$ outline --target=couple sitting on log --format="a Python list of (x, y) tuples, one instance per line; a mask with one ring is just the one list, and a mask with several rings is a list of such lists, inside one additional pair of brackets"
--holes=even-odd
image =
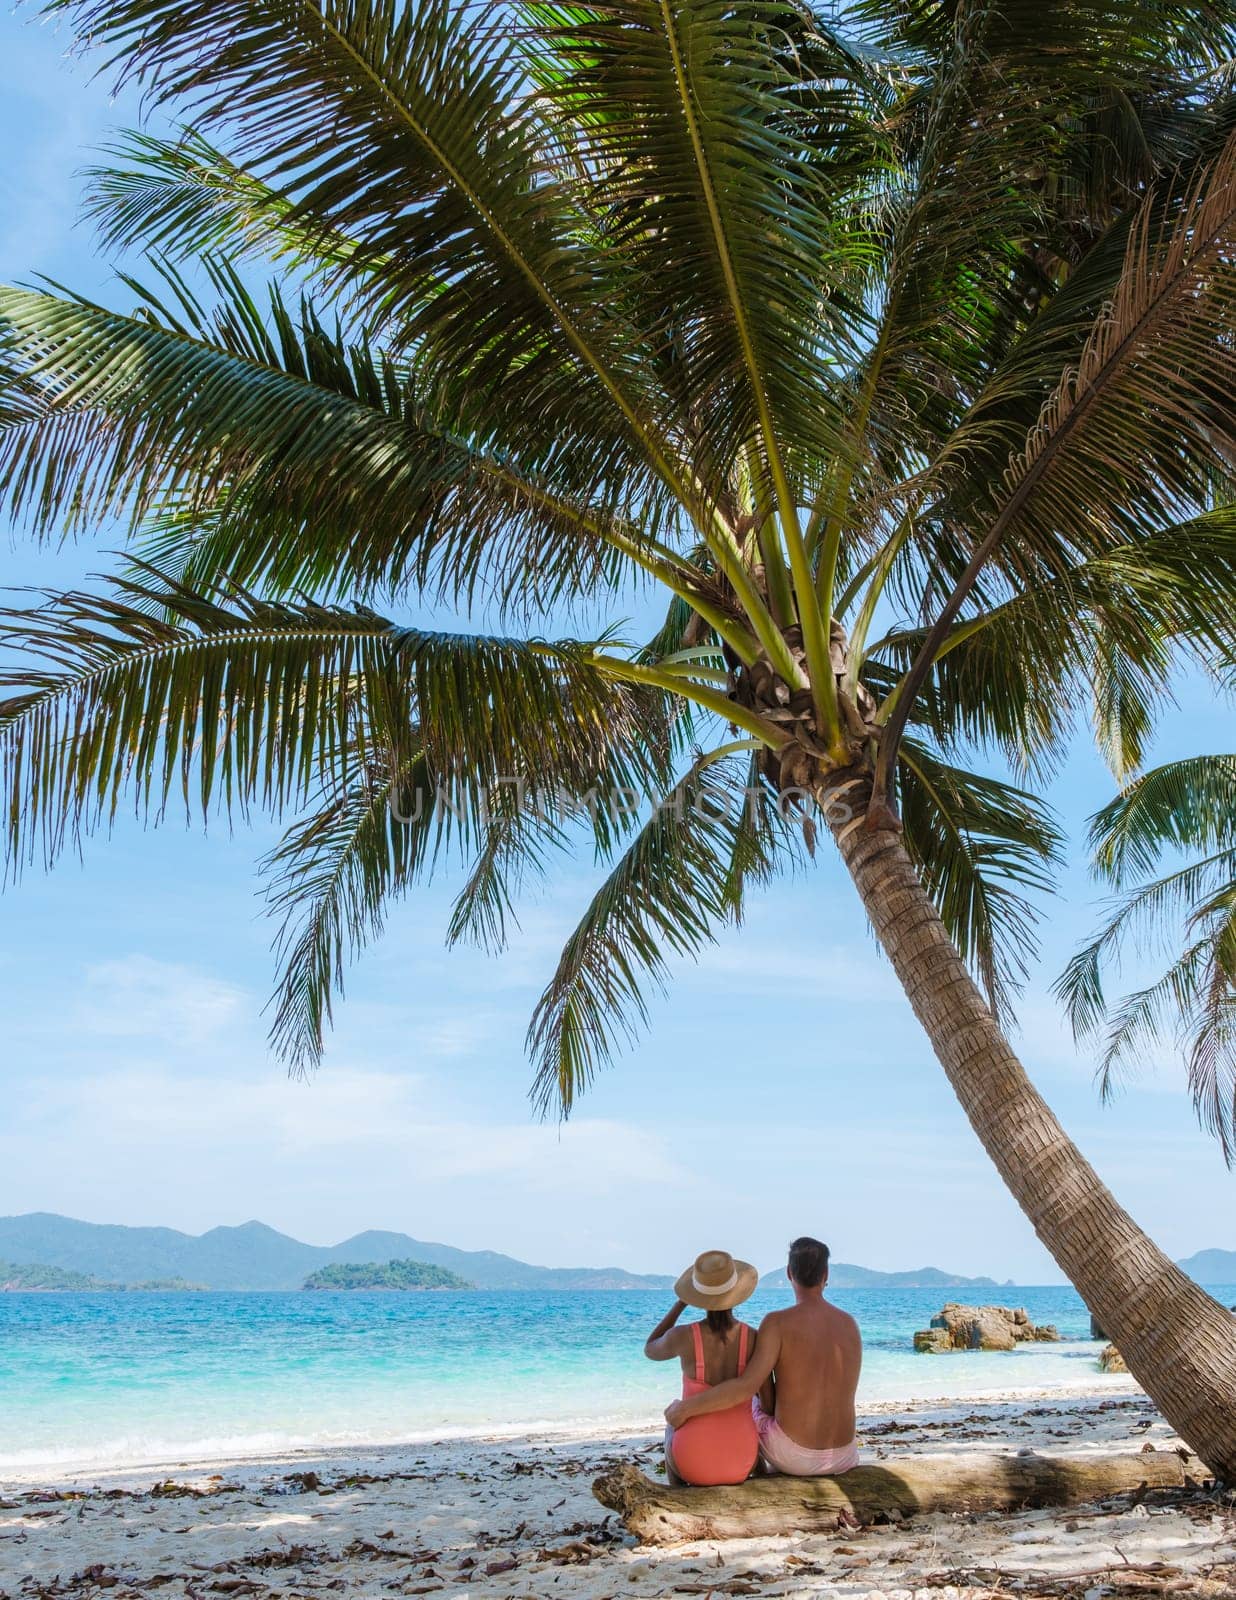
[[(757, 1269), (719, 1250), (702, 1253), (676, 1283), (677, 1301), (645, 1343), (645, 1353), (651, 1360), (681, 1360), (684, 1395), (666, 1408), (665, 1464), (670, 1482), (702, 1486), (741, 1483), (760, 1465), (768, 1472), (807, 1477), (840, 1475), (856, 1465), (855, 1397), (862, 1357), (861, 1337), (854, 1319), (824, 1299), (829, 1257), (827, 1245), (804, 1236), (791, 1244), (786, 1269), (795, 1305), (765, 1315), (757, 1331), (733, 1317), (733, 1309), (751, 1296), (758, 1284)], [(676, 1325), (687, 1305), (706, 1311), (705, 1319), (680, 1327)]]

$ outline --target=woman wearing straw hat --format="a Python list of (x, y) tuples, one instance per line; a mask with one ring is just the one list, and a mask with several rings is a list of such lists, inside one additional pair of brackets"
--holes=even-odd
[[(645, 1354), (651, 1360), (681, 1360), (684, 1399), (742, 1374), (755, 1349), (756, 1331), (733, 1317), (733, 1308), (749, 1298), (758, 1284), (757, 1269), (723, 1251), (706, 1251), (680, 1276), (675, 1287), (677, 1301), (646, 1341)], [(665, 1430), (666, 1471), (671, 1481), (703, 1486), (740, 1483), (750, 1475), (758, 1459), (759, 1439), (749, 1402), (695, 1417), (679, 1428)], [(676, 1325), (687, 1305), (706, 1311), (705, 1319), (680, 1327)]]

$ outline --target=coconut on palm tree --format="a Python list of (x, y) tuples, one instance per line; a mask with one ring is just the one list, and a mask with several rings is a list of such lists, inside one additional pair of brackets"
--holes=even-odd
[[(1173, 654), (1226, 649), (1236, 611), (1236, 511), (1224, 498), (1236, 437), (1236, 147), (1229, 8), (1203, 0), (858, 0), (843, 19), (773, 0), (525, 0), (471, 8), (440, 0), (52, 0), (119, 76), (187, 119), (181, 136), (133, 135), (94, 178), (91, 209), (107, 246), (151, 256), (115, 311), (54, 288), (4, 290), (0, 468), (8, 505), (47, 538), (125, 518), (131, 550), (112, 581), (6, 614), (0, 642), (21, 652), (0, 716), (10, 855), (45, 858), (128, 803), (295, 813), (269, 868), (282, 931), (274, 1045), (298, 1068), (316, 1062), (345, 960), (379, 930), (388, 904), (445, 852), (469, 864), (450, 934), (501, 944), (511, 897), (583, 828), (613, 868), (568, 944), (530, 1026), (541, 1100), (565, 1108), (640, 1022), (647, 988), (739, 914), (748, 891), (825, 828), (975, 1130), (1034, 1226), (1170, 1420), (1217, 1470), (1236, 1474), (1236, 1331), (1230, 1318), (1141, 1233), (1070, 1142), (1011, 1051), (998, 1022), (1031, 946), (1028, 894), (1050, 882), (1058, 836), (1033, 789), (1083, 714), (1119, 771), (1135, 769)], [(641, 642), (612, 627), (554, 638), (553, 618), (621, 607), (634, 580), (665, 595), (664, 626)], [(397, 620), (426, 598), (505, 611), (503, 636), (436, 633)], [(972, 768), (1012, 760), (1024, 788)], [(666, 801), (634, 818), (631, 793)]]

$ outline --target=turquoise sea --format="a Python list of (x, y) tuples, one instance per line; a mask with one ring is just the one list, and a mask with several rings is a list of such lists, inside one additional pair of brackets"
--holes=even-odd
[[(385, 1443), (542, 1428), (587, 1430), (653, 1424), (678, 1385), (675, 1370), (643, 1360), (642, 1341), (666, 1308), (665, 1296), (650, 1293), (0, 1294), (0, 1477), (45, 1469), (229, 1458), (307, 1448)], [(1071, 1288), (1016, 1288), (989, 1293), (988, 1298), (1025, 1306), (1035, 1322), (1056, 1322), (1066, 1342), (1008, 1352), (915, 1356), (910, 1339), (950, 1295), (939, 1290), (838, 1290), (834, 1295), (863, 1325), (866, 1353), (860, 1400), (866, 1403), (1040, 1389), (1119, 1386), (1098, 1373), (1084, 1305)], [(749, 1321), (786, 1300), (779, 1292), (762, 1289), (747, 1307)], [(1236, 1301), (1236, 1286), (1212, 1290), (1225, 1303)]]

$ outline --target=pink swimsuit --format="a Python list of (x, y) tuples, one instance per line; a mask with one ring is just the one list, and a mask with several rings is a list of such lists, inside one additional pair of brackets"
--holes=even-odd
[(757, 1395), (752, 1401), (752, 1412), (759, 1435), (761, 1457), (767, 1469), (774, 1473), (804, 1477), (840, 1475), (856, 1467), (859, 1461), (856, 1441), (838, 1447), (814, 1449), (800, 1445), (786, 1434), (774, 1416), (764, 1411)]
[[(670, 1435), (668, 1446), (673, 1468), (682, 1481), (697, 1486), (735, 1484), (744, 1481), (754, 1469), (759, 1451), (759, 1438), (749, 1402), (744, 1401), (730, 1408), (693, 1417)], [(692, 1326), (695, 1354), (695, 1378), (683, 1375), (683, 1399), (689, 1398), (713, 1387), (706, 1382), (701, 1324), (695, 1322)], [(747, 1361), (747, 1326), (740, 1325), (738, 1363), (738, 1376), (743, 1374)]]

